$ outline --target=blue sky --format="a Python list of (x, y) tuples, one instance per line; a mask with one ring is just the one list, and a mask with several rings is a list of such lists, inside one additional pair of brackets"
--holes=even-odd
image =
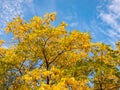
[(89, 31), (91, 34), (94, 42), (103, 42), (107, 44), (109, 44), (113, 46), (116, 41), (120, 40), (120, 0), (0, 0), (0, 39), (4, 39), (4, 40), (8, 41), (13, 37), (10, 35), (6, 35), (3, 30), (7, 23), (17, 16), (20, 15), (26, 20), (28, 20), (32, 18), (34, 16), (42, 16), (46, 13), (55, 12), (57, 13), (57, 19), (54, 24), (56, 25), (63, 21), (65, 21), (69, 25), (67, 28), (68, 32), (69, 31), (75, 30), (73, 29), (79, 30), (84, 32)]

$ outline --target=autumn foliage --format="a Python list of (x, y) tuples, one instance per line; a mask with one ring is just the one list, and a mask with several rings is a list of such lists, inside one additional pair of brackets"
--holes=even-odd
[(19, 16), (12, 21), (8, 23), (7, 27), (5, 28), (5, 32), (13, 35), (13, 39), (10, 42), (12, 43), (10, 47), (8, 48), (3, 48), (1, 44), (6, 43), (2, 40), (0, 40), (0, 90), (119, 90), (120, 86), (120, 44), (119, 40), (116, 44), (116, 48), (114, 49), (109, 45), (107, 45), (103, 43), (97, 42), (93, 42), (91, 41), (91, 37), (89, 32), (81, 32), (77, 30), (74, 30), (70, 32), (66, 30), (66, 28), (67, 24), (63, 22), (57, 26), (56, 27), (50, 24), (52, 22), (57, 19), (56, 18), (56, 13), (51, 13), (47, 14), (43, 17), (34, 16), (30, 21), (26, 21), (24, 20)]

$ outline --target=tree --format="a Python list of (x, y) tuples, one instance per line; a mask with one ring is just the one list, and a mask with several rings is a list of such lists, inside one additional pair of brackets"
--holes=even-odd
[[(120, 86), (119, 81), (120, 83), (120, 77), (118, 75), (120, 74), (120, 70), (118, 68), (118, 64), (116, 58), (117, 58), (116, 53), (117, 50), (113, 50), (109, 45), (106, 45), (102, 43), (94, 43), (92, 49), (91, 48), (93, 55), (90, 59), (90, 63), (89, 61), (91, 68), (91, 72), (94, 78), (93, 77), (92, 81), (95, 85), (94, 84), (94, 89), (97, 90), (95, 89), (102, 90), (118, 90), (118, 89)], [(115, 89), (112, 87), (116, 87)], [(117, 53), (118, 55), (118, 52)]]
[[(114, 50), (109, 46), (101, 43), (95, 43), (91, 42), (91, 37), (89, 33), (87, 32), (81, 32), (77, 30), (73, 30), (72, 32), (68, 32), (65, 28), (67, 24), (63, 22), (57, 26), (55, 27), (49, 23), (57, 19), (56, 18), (56, 13), (49, 13), (51, 14), (47, 14), (43, 17), (34, 16), (29, 22), (28, 20), (28, 22), (24, 20), (19, 16), (16, 18), (11, 22), (10, 21), (5, 29), (6, 33), (12, 33), (14, 37), (12, 41), (15, 44), (6, 50), (5, 49), (4, 57), (1, 57), (0, 61), (4, 62), (5, 67), (0, 67), (0, 69), (2, 68), (6, 69), (4, 74), (3, 72), (1, 76), (4, 76), (5, 81), (0, 81), (3, 83), (4, 89), (14, 90), (63, 90), (61, 89), (68, 90), (87, 90), (91, 89), (96, 90), (106, 90), (115, 88), (119, 88), (119, 70), (117, 66), (119, 61), (119, 42), (117, 45), (118, 49)], [(94, 83), (94, 86), (90, 87), (91, 83)], [(114, 78), (115, 80), (112, 79)]]

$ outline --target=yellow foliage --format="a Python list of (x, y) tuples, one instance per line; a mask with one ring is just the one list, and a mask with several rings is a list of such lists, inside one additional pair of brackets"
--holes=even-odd
[[(0, 84), (1, 86), (6, 88), (5, 84), (7, 85), (9, 84), (8, 88), (11, 90), (88, 90), (92, 89), (88, 86), (89, 82), (93, 82), (94, 84), (93, 89), (99, 90), (103, 90), (99, 88), (102, 82), (102, 88), (108, 88), (105, 90), (109, 90), (108, 86), (112, 87), (112, 84), (114, 87), (119, 85), (120, 80), (119, 75), (120, 74), (118, 68), (115, 66), (120, 65), (120, 46), (119, 41), (116, 45), (116, 49), (115, 50), (113, 49), (109, 46), (100, 42), (94, 43), (91, 41), (91, 37), (89, 33), (87, 32), (83, 32), (76, 30), (69, 32), (66, 29), (67, 24), (64, 22), (55, 27), (51, 25), (51, 21), (52, 22), (57, 19), (56, 18), (56, 14), (54, 11), (53, 13), (49, 13), (42, 17), (35, 16), (29, 21), (28, 22), (24, 20), (19, 16), (12, 21), (8, 23), (7, 27), (5, 29), (6, 33), (12, 33), (14, 36), (13, 42), (15, 42), (15, 46), (14, 44), (11, 48), (6, 49), (1, 46), (5, 42), (2, 40), (0, 40), (0, 73), (1, 75), (0, 80)], [(93, 79), (89, 78), (90, 75)], [(41, 63), (37, 62), (41, 60)]]

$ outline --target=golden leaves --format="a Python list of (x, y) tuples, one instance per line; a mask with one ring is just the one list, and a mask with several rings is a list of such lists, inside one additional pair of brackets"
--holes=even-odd
[[(14, 90), (34, 90), (32, 89), (39, 90), (70, 90), (68, 89), (77, 90), (89, 90), (88, 85), (87, 87), (88, 82), (89, 74), (94, 73), (94, 80), (98, 80), (100, 75), (98, 74), (104, 74), (106, 77), (108, 81), (110, 78), (114, 78), (118, 76), (116, 75), (111, 74), (113, 73), (109, 73), (107, 69), (110, 71), (115, 73), (114, 69), (110, 67), (110, 66), (114, 67), (117, 72), (116, 65), (118, 64), (119, 60), (119, 41), (117, 44), (117, 48), (118, 49), (114, 50), (109, 46), (102, 43), (96, 42), (98, 43), (92, 43), (90, 34), (87, 32), (81, 32), (77, 30), (74, 30), (69, 33), (66, 29), (67, 23), (63, 22), (56, 27), (52, 26), (51, 23), (52, 22), (57, 19), (56, 18), (56, 13), (50, 13), (43, 16), (45, 17), (34, 16), (31, 20), (27, 22), (21, 18), (20, 17), (20, 16), (16, 18), (11, 22), (10, 21), (5, 29), (6, 33), (12, 33), (14, 36), (15, 43), (17, 39), (17, 41), (16, 46), (11, 47), (13, 48), (8, 48), (4, 54), (3, 50), (4, 52), (4, 48), (1, 47), (4, 42), (5, 41), (0, 40), (0, 54), (3, 54), (6, 56), (0, 60), (5, 62), (6, 63), (10, 63), (14, 66), (9, 69), (17, 69), (16, 73), (12, 75), (15, 76), (15, 80), (10, 83), (14, 83), (14, 84), (10, 86), (16, 89)], [(38, 63), (39, 59), (41, 62), (41, 64)], [(26, 63), (25, 64), (26, 61), (31, 61)], [(83, 78), (85, 79), (81, 79), (81, 77)], [(107, 77), (110, 74), (108, 78)], [(115, 79), (118, 80), (118, 78)], [(20, 74), (15, 74), (18, 73)]]
[(15, 17), (13, 21), (8, 23), (7, 27), (5, 28), (5, 32), (8, 33), (12, 32), (14, 35), (14, 39), (20, 39), (24, 37), (25, 35), (30, 29), (28, 24), (25, 23), (27, 22), (22, 19), (21, 18), (19, 15), (16, 19)]

